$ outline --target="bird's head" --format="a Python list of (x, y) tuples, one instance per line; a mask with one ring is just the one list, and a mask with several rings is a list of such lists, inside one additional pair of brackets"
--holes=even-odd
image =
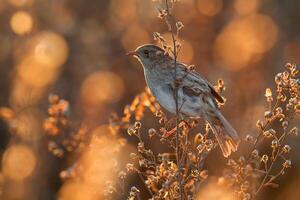
[(141, 46), (140, 46), (134, 51), (127, 53), (127, 55), (133, 56), (137, 58), (142, 64), (145, 67), (152, 66), (152, 64), (159, 60), (164, 58), (165, 56), (166, 58), (165, 52), (163, 49), (155, 45), (151, 44), (146, 44)]

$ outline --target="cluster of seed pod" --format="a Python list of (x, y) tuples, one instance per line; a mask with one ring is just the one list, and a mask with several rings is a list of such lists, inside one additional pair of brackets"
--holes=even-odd
[[(286, 71), (279, 73), (275, 76), (276, 96), (270, 88), (266, 88), (265, 95), (268, 107), (264, 114), (264, 120), (258, 120), (256, 126), (259, 133), (257, 137), (250, 135), (246, 135), (246, 141), (250, 143), (252, 147), (249, 154), (244, 157), (240, 157), (239, 161), (230, 160), (228, 164), (229, 167), (221, 180), (226, 180), (237, 192), (239, 199), (245, 200), (252, 199), (265, 187), (269, 186), (274, 187), (278, 187), (278, 184), (274, 182), (282, 175), (285, 174), (286, 170), (291, 167), (292, 162), (289, 158), (289, 154), (292, 149), (288, 143), (287, 139), (291, 136), (298, 134), (298, 127), (292, 125), (299, 115), (300, 93), (300, 85), (299, 72), (294, 64), (286, 64)], [(262, 141), (269, 144), (269, 150), (261, 149), (259, 145), (260, 145)], [(279, 166), (281, 166), (279, 170), (276, 170), (275, 166)], [(279, 129), (277, 126), (278, 122), (280, 125)]]

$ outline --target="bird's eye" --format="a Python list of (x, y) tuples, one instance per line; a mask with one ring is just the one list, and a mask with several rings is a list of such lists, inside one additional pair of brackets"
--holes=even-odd
[(144, 50), (144, 52), (143, 52), (147, 58), (148, 56), (149, 58), (149, 51), (148, 50)]

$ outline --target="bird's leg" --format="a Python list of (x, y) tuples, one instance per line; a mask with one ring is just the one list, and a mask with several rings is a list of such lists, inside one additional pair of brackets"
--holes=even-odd
[[(172, 134), (176, 132), (177, 128), (176, 125), (174, 128), (169, 131), (166, 131), (162, 136), (163, 138), (167, 138), (171, 136)], [(180, 128), (184, 126), (185, 124), (188, 128), (192, 128), (188, 122), (183, 118), (180, 120), (180, 122), (178, 126)]]

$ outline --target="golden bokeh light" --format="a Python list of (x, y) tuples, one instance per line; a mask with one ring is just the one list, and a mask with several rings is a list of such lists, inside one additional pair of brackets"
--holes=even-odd
[(217, 183), (212, 182), (207, 185), (203, 187), (197, 196), (196, 200), (232, 200), (236, 199), (233, 192), (232, 192), (224, 187), (217, 184)]
[(31, 56), (26, 58), (17, 66), (17, 70), (18, 74), (23, 81), (30, 85), (34, 87), (43, 87), (51, 83), (56, 78), (57, 72), (47, 65), (45, 65), (37, 61), (35, 57)]
[(10, 24), (11, 28), (14, 32), (15, 33), (19, 35), (23, 35), (30, 32), (32, 30), (33, 24), (33, 20), (31, 16), (28, 12), (22, 11), (16, 11), (12, 16), (10, 20)]
[(237, 13), (241, 15), (245, 15), (250, 14), (256, 12), (259, 7), (260, 3), (259, 0), (251, 0), (247, 1), (243, 0), (235, 0), (234, 3), (234, 7)]
[(120, 157), (120, 144), (117, 138), (113, 137), (109, 134), (109, 129), (107, 125), (101, 125), (92, 131), (92, 137), (90, 142), (88, 146), (77, 163), (78, 169), (77, 176), (72, 180), (64, 184), (59, 194), (60, 198), (64, 200), (95, 200), (103, 198), (103, 192), (107, 187), (106, 181), (114, 181), (116, 177), (116, 173), (113, 172), (116, 167), (117, 161)]
[(60, 35), (54, 32), (46, 31), (40, 33), (32, 39), (35, 46), (34, 49), (34, 55), (36, 59), (39, 63), (47, 65), (54, 68), (59, 67), (65, 63), (67, 59), (68, 55), (68, 46), (66, 40)]
[(114, 12), (113, 16), (117, 17), (118, 19), (124, 22), (129, 22), (135, 19), (137, 10), (136, 1), (137, 0), (128, 0), (124, 1), (111, 1), (111, 7), (113, 14)]
[(146, 43), (149, 43), (151, 39), (150, 38), (149, 34), (139, 25), (137, 24), (132, 24), (134, 25), (130, 25), (123, 36), (121, 40), (123, 46), (126, 51), (130, 51), (134, 50), (139, 46)]
[(81, 97), (84, 102), (91, 105), (97, 105), (103, 103), (113, 103), (119, 101), (122, 96), (123, 96), (124, 92), (124, 85), (123, 81), (119, 76), (112, 72), (108, 71), (100, 71), (93, 73), (86, 78), (83, 83), (81, 87)]
[(11, 128), (15, 129), (13, 133), (12, 131), (12, 135), (16, 135), (21, 139), (24, 141), (33, 142), (35, 142), (41, 135), (39, 134), (40, 128), (39, 130), (40, 124), (41, 123), (38, 119), (38, 116), (40, 116), (37, 111), (33, 109), (29, 109), (26, 111), (24, 111), (20, 113), (17, 114), (19, 115), (12, 120), (11, 121)]
[(246, 66), (252, 62), (256, 62), (261, 58), (261, 54), (265, 53), (272, 48), (277, 40), (278, 34), (278, 30), (277, 26), (274, 22), (269, 16), (261, 14), (254, 14), (243, 18), (239, 18), (231, 22), (221, 33), (218, 37), (215, 42), (215, 57), (217, 62), (221, 62), (222, 66), (226, 67), (227, 69), (236, 70), (240, 69)]
[(198, 0), (197, 3), (198, 10), (199, 10), (201, 14), (208, 16), (214, 16), (219, 13), (222, 9), (223, 5), (223, 0)]
[(9, 178), (14, 180), (19, 181), (31, 175), (35, 168), (36, 164), (36, 157), (33, 151), (28, 147), (24, 145), (13, 145), (8, 148), (5, 152), (3, 156), (2, 162), (3, 172), (5, 176)]
[(34, 0), (8, 0), (9, 3), (14, 6), (17, 7), (27, 6), (32, 4)]
[(84, 184), (82, 182), (70, 181), (65, 183), (60, 191), (60, 193), (59, 195), (61, 200), (98, 200), (99, 198), (99, 192), (97, 196), (95, 189), (93, 189), (92, 185)]

